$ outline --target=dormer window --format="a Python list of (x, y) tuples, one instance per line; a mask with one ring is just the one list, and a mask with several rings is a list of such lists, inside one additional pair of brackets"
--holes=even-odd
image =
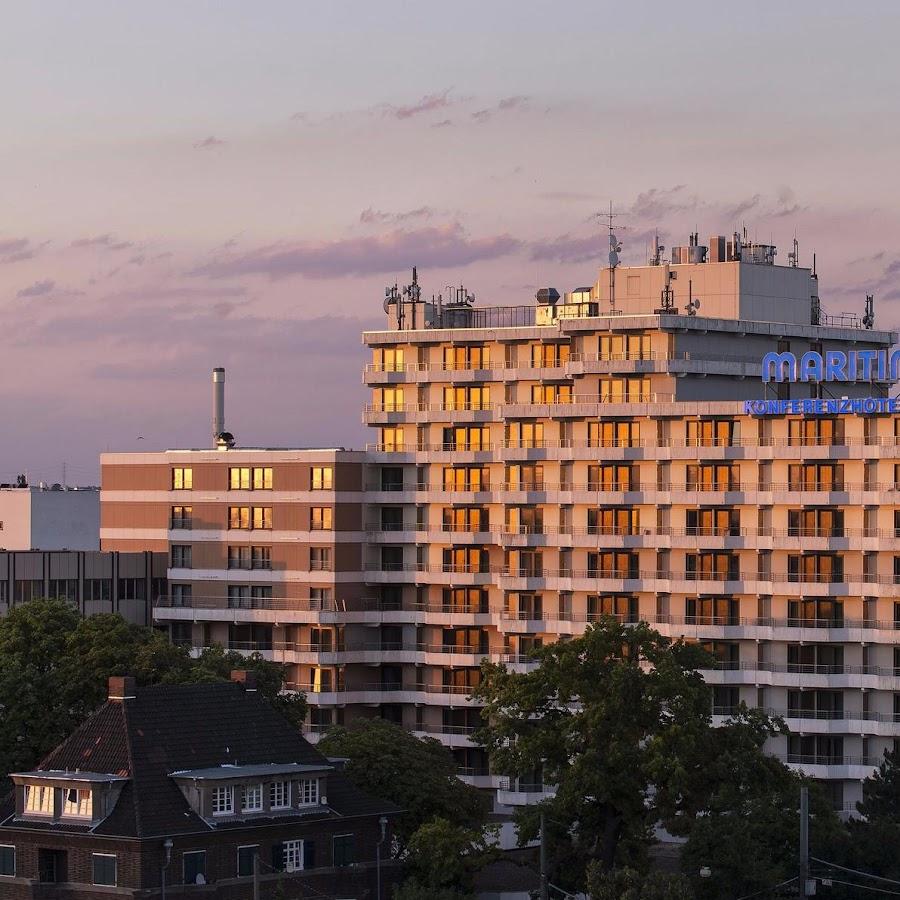
[(64, 798), (62, 815), (65, 817), (92, 818), (93, 813), (92, 792), (90, 789), (78, 789), (72, 788), (64, 790)]
[(234, 786), (218, 786), (213, 788), (212, 793), (212, 812), (213, 816), (229, 815), (234, 813)]
[(277, 781), (270, 784), (270, 808), (274, 810), (288, 809), (291, 804), (291, 783), (288, 781)]
[(25, 785), (25, 796), (24, 811), (26, 814), (54, 816), (54, 788), (47, 785)]
[(313, 805), (318, 804), (319, 794), (319, 783), (317, 779), (303, 779), (298, 782), (298, 804), (302, 806)]
[(246, 813), (253, 812), (261, 812), (263, 809), (263, 788), (262, 783), (245, 785), (241, 790), (242, 796), (241, 811)]

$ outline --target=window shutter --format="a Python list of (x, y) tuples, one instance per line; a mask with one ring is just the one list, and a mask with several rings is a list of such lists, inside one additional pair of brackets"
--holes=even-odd
[(304, 840), (303, 845), (303, 869), (311, 869), (315, 867), (315, 842), (311, 840)]
[(284, 860), (283, 843), (276, 843), (272, 845), (271, 851), (272, 867), (275, 871), (283, 871), (284, 867)]

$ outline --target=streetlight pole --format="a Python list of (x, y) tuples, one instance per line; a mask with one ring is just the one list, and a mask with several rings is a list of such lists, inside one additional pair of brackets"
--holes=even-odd
[(540, 854), (539, 858), (540, 876), (540, 896), (541, 900), (549, 900), (549, 889), (547, 869), (546, 848), (545, 819), (545, 815), (543, 810), (540, 811)]
[(384, 815), (379, 818), (380, 832), (380, 838), (376, 846), (376, 900), (381, 900), (381, 847), (386, 837), (386, 828), (388, 821)]

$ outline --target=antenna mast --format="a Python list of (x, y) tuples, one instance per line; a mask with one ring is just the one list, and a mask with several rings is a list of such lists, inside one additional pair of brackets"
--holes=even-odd
[[(614, 232), (614, 220), (620, 215), (614, 213), (612, 202), (610, 201), (608, 213), (597, 215), (607, 219), (607, 224), (609, 239), (609, 270), (610, 310), (615, 311), (615, 271), (619, 264), (619, 253), (622, 249), (622, 245)], [(626, 226), (617, 226), (621, 228)]]

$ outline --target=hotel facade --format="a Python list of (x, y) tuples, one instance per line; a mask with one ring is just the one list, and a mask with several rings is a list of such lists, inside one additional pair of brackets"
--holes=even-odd
[(852, 810), (865, 778), (900, 734), (900, 417), (890, 394), (896, 378), (895, 333), (875, 330), (873, 317), (827, 317), (819, 305), (817, 276), (807, 268), (775, 265), (775, 247), (714, 236), (704, 248), (694, 236), (665, 263), (601, 270), (596, 284), (564, 294), (544, 288), (531, 306), (478, 308), (463, 289), (433, 302), (422, 302), (417, 282), (385, 296), (386, 329), (363, 335), (372, 355), (363, 377), (371, 394), (363, 412), (374, 438), (366, 451), (239, 449), (220, 439), (218, 449), (102, 456), (101, 542), (104, 549), (168, 551), (170, 591), (157, 599), (153, 618), (181, 642), (256, 650), (287, 665), (292, 685), (309, 693), (311, 734), (358, 716), (383, 716), (452, 747), (462, 778), (496, 791), (498, 809), (536, 800), (553, 786), (510, 781), (490, 772), (484, 751), (470, 740), (480, 714), (470, 696), (485, 657), (526, 671), (533, 648), (577, 635), (603, 616), (647, 622), (667, 636), (701, 642), (718, 660), (705, 676), (713, 688), (713, 716), (723, 719), (743, 703), (785, 718), (791, 733), (771, 740), (770, 752), (827, 784), (836, 807)]

